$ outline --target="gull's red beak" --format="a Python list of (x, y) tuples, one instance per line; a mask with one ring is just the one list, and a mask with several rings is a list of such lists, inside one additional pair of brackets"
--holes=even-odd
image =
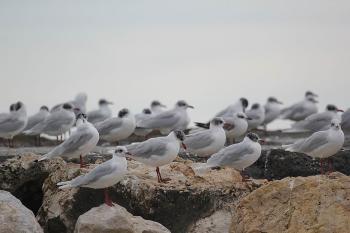
[(337, 109), (337, 112), (343, 112), (345, 111), (341, 109)]
[(182, 142), (181, 144), (184, 149), (186, 150), (187, 148), (187, 146)]

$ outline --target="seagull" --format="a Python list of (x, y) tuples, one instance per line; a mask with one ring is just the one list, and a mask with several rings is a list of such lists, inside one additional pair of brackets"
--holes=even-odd
[(41, 157), (38, 161), (49, 159), (56, 157), (62, 157), (72, 159), (70, 158), (75, 158), (80, 157), (80, 167), (83, 167), (83, 157), (87, 155), (92, 149), (94, 149), (98, 142), (99, 136), (98, 132), (94, 126), (86, 120), (86, 115), (81, 113), (77, 117), (77, 121), (76, 123), (77, 127), (76, 131), (73, 132), (69, 138), (46, 154)]
[[(37, 124), (43, 122), (45, 119), (50, 113), (48, 107), (44, 105), (40, 107), (39, 112), (29, 117), (28, 120), (26, 127), (25, 126), (24, 131), (32, 128)], [(38, 138), (35, 138), (35, 143), (36, 145), (40, 145), (40, 135), (38, 135)]]
[(260, 104), (256, 103), (252, 105), (251, 109), (246, 112), (246, 115), (251, 119), (249, 120), (248, 121), (248, 130), (255, 129), (264, 122), (265, 116), (265, 109)]
[(163, 112), (166, 107), (166, 106), (161, 103), (161, 102), (157, 100), (153, 100), (155, 101), (152, 101), (150, 106), (151, 108), (151, 110), (153, 114), (157, 114)]
[(277, 99), (278, 98), (273, 97), (269, 97), (266, 104), (264, 105), (265, 113), (265, 118), (263, 122), (263, 124), (266, 131), (266, 125), (270, 123), (279, 117), (281, 113), (281, 105), (284, 104)]
[(88, 121), (92, 123), (93, 124), (97, 124), (95, 123), (101, 122), (112, 117), (112, 111), (109, 106), (109, 105), (113, 104), (113, 103), (104, 99), (100, 99), (99, 102), (99, 109), (97, 110), (91, 111), (87, 113)]
[(177, 130), (171, 132), (168, 136), (152, 138), (145, 141), (137, 143), (133, 143), (127, 146), (126, 147), (128, 151), (132, 155), (128, 155), (128, 157), (145, 164), (149, 166), (156, 167), (156, 170), (158, 178), (158, 182), (166, 182), (170, 179), (162, 179), (160, 172), (159, 167), (170, 163), (176, 158), (179, 152), (181, 143), (184, 148), (187, 148), (183, 142), (185, 138), (185, 134), (181, 131)]
[(304, 100), (293, 105), (287, 108), (282, 110), (281, 118), (284, 119), (289, 119), (294, 121), (298, 121), (303, 120), (307, 117), (315, 113), (317, 113), (318, 109), (316, 103), (318, 103), (318, 101), (314, 98), (319, 96), (309, 91), (305, 93), (305, 98)]
[(208, 130), (204, 130), (186, 136), (184, 143), (186, 146), (188, 152), (193, 153), (200, 157), (208, 157), (223, 148), (225, 144), (226, 138), (225, 130), (223, 128), (225, 122), (222, 118), (216, 117), (210, 122), (210, 126)]
[[(82, 92), (77, 94), (74, 100), (66, 102), (67, 103), (71, 103), (74, 108), (79, 109), (79, 112), (85, 114), (86, 112), (86, 107), (87, 97), (88, 99), (87, 94)], [(53, 112), (59, 110), (64, 103), (60, 104), (58, 104), (53, 107), (50, 112)]]
[(187, 110), (189, 108), (194, 108), (194, 107), (188, 104), (183, 100), (179, 100), (181, 101), (178, 101), (173, 109), (162, 112), (158, 114), (153, 115), (150, 117), (139, 122), (137, 126), (141, 128), (149, 129), (160, 130), (162, 134), (165, 134), (171, 132), (169, 131), (178, 130), (185, 130), (190, 122), (190, 119), (188, 115)]
[(236, 140), (246, 133), (248, 129), (248, 120), (251, 120), (251, 118), (246, 115), (246, 114), (242, 112), (238, 112), (234, 114), (233, 117), (226, 117), (225, 116), (224, 121), (230, 125), (229, 127), (225, 126), (226, 137), (227, 137), (229, 144), (233, 144)]
[(346, 132), (350, 132), (350, 107), (348, 110), (343, 113), (345, 114), (342, 114), (342, 119), (341, 123), (342, 129)]
[(20, 101), (10, 106), (10, 113), (1, 113), (0, 116), (0, 138), (3, 138), (8, 139), (8, 143), (9, 147), (14, 147), (13, 141), (13, 137), (22, 132), (23, 130), (26, 126), (28, 119), (25, 105), (21, 102)]
[(98, 165), (86, 174), (78, 176), (72, 180), (58, 183), (59, 189), (75, 188), (80, 187), (86, 187), (96, 189), (104, 189), (105, 199), (105, 203), (109, 206), (114, 206), (109, 196), (107, 188), (114, 185), (123, 179), (127, 172), (127, 161), (125, 157), (128, 153), (126, 148), (122, 146), (117, 146), (114, 152), (112, 159)]
[(40, 122), (30, 129), (24, 131), (24, 134), (29, 135), (39, 135), (43, 133), (44, 133), (51, 136), (56, 136), (58, 142), (58, 136), (63, 134), (70, 130), (73, 125), (74, 125), (76, 117), (74, 111), (73, 105), (69, 103), (64, 103), (62, 107), (52, 112), (51, 113), (51, 114), (46, 117), (44, 121)]
[(221, 111), (214, 116), (217, 117), (224, 117), (228, 116), (231, 117), (234, 113), (239, 112), (245, 112), (245, 110), (248, 106), (249, 103), (247, 99), (245, 98), (241, 98), (235, 103), (230, 105), (226, 108)]
[(341, 116), (337, 114), (339, 113), (337, 112), (343, 112), (345, 111), (339, 109), (334, 105), (330, 104), (326, 106), (326, 111), (325, 111), (321, 113), (316, 113), (309, 116), (304, 120), (300, 121), (297, 122), (293, 124), (291, 129), (284, 130), (283, 132), (315, 132), (328, 129), (331, 123), (332, 119), (336, 119), (341, 120)]
[[(141, 113), (135, 115), (136, 126), (140, 121), (141, 121), (146, 119), (152, 116), (152, 112), (149, 108), (145, 108)], [(152, 132), (152, 129), (147, 129), (136, 127), (134, 134), (138, 136), (141, 136), (146, 137), (148, 134)]]
[(125, 108), (121, 110), (120, 110), (117, 117), (110, 118), (96, 124), (96, 127), (100, 135), (100, 138), (109, 142), (117, 142), (124, 139), (128, 138), (135, 130), (136, 126), (135, 119), (134, 115), (127, 109)]
[[(333, 119), (329, 129), (323, 131), (319, 131), (314, 133), (308, 138), (299, 140), (293, 144), (289, 145), (285, 145), (281, 146), (287, 151), (304, 153), (314, 158), (320, 158), (321, 173), (323, 173), (323, 159), (328, 158), (332, 156), (338, 152), (342, 147), (344, 143), (344, 134), (341, 128), (339, 119)], [(328, 159), (328, 165), (330, 165), (330, 161)]]
[(218, 152), (212, 155), (207, 161), (204, 167), (206, 168), (229, 167), (233, 168), (240, 171), (244, 181), (246, 180), (247, 176), (244, 172), (244, 169), (250, 166), (260, 158), (261, 152), (261, 146), (258, 142), (262, 143), (264, 141), (261, 139), (259, 139), (258, 135), (250, 132), (246, 136), (242, 142), (226, 147), (222, 149)]

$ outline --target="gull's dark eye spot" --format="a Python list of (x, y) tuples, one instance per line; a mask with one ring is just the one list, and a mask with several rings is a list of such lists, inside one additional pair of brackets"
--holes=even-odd
[(334, 122), (333, 124), (332, 122), (331, 126), (335, 126)]
[(116, 150), (117, 153), (122, 153), (124, 151), (121, 149)]

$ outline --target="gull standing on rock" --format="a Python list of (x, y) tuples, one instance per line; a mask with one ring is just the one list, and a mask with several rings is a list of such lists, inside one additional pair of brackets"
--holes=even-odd
[(153, 100), (155, 101), (152, 101), (150, 106), (151, 108), (151, 110), (153, 114), (157, 114), (162, 112), (165, 111), (166, 106), (161, 103), (161, 102), (157, 100)]
[(35, 135), (39, 135), (43, 133), (52, 136), (56, 136), (58, 142), (58, 136), (61, 135), (65, 134), (74, 125), (76, 118), (76, 114), (75, 116), (74, 110), (78, 110), (79, 109), (74, 109), (72, 104), (68, 103), (65, 103), (58, 109), (54, 111), (49, 115), (46, 117), (44, 121), (40, 122), (30, 129), (24, 131), (24, 134), (35, 136)]
[(59, 189), (73, 188), (82, 187), (86, 187), (96, 189), (104, 189), (105, 203), (109, 206), (113, 206), (112, 200), (109, 196), (107, 188), (112, 186), (121, 181), (127, 172), (127, 162), (125, 157), (128, 153), (125, 147), (118, 146), (114, 152), (112, 159), (98, 165), (86, 174), (77, 177), (70, 181), (58, 182)]
[(135, 119), (134, 115), (127, 109), (125, 108), (121, 110), (120, 110), (118, 114), (118, 117), (109, 118), (104, 121), (97, 124), (96, 123), (96, 127), (100, 135), (100, 138), (109, 142), (117, 142), (124, 139), (128, 138), (135, 130), (136, 126)]
[(258, 135), (254, 133), (248, 133), (242, 142), (226, 147), (222, 149), (218, 152), (210, 157), (206, 163), (203, 168), (231, 167), (239, 171), (240, 171), (244, 182), (248, 176), (244, 173), (244, 169), (250, 166), (260, 158), (261, 152), (261, 146), (258, 142), (263, 142), (263, 140), (259, 139)]
[(344, 112), (345, 111), (339, 109), (334, 105), (327, 105), (325, 111), (321, 113), (316, 113), (309, 116), (304, 120), (297, 122), (293, 124), (291, 129), (284, 130), (283, 132), (315, 132), (328, 129), (330, 126), (332, 120), (335, 119), (341, 120), (341, 116), (337, 114), (340, 112)]
[(99, 122), (101, 122), (112, 117), (112, 111), (109, 106), (110, 105), (114, 104), (113, 103), (104, 99), (100, 99), (102, 100), (99, 100), (99, 108), (98, 110), (94, 110), (87, 113), (88, 121), (93, 124), (95, 124)]
[(28, 118), (27, 119), (27, 114), (25, 105), (21, 102), (20, 101), (10, 106), (10, 113), (1, 113), (0, 116), (0, 138), (3, 138), (8, 139), (8, 146), (10, 147), (14, 147), (13, 141), (13, 137), (22, 132), (23, 130), (26, 126)]
[(126, 147), (129, 153), (128, 157), (145, 164), (149, 166), (156, 167), (158, 182), (166, 182), (170, 179), (163, 179), (160, 172), (159, 167), (170, 163), (176, 158), (178, 154), (180, 149), (181, 144), (185, 149), (186, 147), (183, 142), (185, 138), (185, 134), (181, 131), (178, 130), (171, 132), (168, 136), (152, 138), (140, 143), (133, 143), (127, 146)]
[(248, 121), (248, 130), (255, 129), (263, 123), (265, 118), (265, 110), (260, 104), (256, 103), (252, 105), (251, 109), (246, 112), (246, 115), (250, 118)]
[(308, 138), (299, 140), (293, 144), (281, 146), (287, 151), (304, 153), (314, 158), (320, 158), (320, 163), (321, 173), (323, 173), (323, 160), (327, 159), (330, 168), (331, 164), (328, 158), (332, 156), (338, 152), (343, 146), (344, 142), (344, 134), (341, 128), (339, 119), (333, 119), (329, 129), (323, 131), (319, 131), (314, 133)]
[(167, 134), (174, 130), (185, 130), (188, 126), (190, 122), (190, 119), (187, 112), (187, 108), (195, 108), (188, 104), (183, 100), (178, 101), (173, 109), (156, 114), (150, 117), (139, 122), (137, 126), (141, 128), (157, 130), (160, 130), (162, 134)]
[(80, 167), (83, 167), (83, 157), (87, 155), (92, 149), (94, 149), (98, 142), (99, 136), (98, 132), (94, 126), (86, 120), (86, 115), (81, 113), (77, 117), (76, 125), (77, 127), (76, 131), (73, 132), (69, 138), (46, 154), (39, 159), (39, 161), (56, 157), (62, 157), (71, 159), (72, 158), (80, 158)]
[(274, 97), (269, 97), (266, 104), (264, 105), (265, 113), (265, 118), (263, 122), (263, 125), (266, 132), (266, 126), (273, 121), (279, 117), (281, 113), (281, 106), (283, 103), (278, 100)]
[(208, 130), (204, 130), (186, 136), (184, 143), (186, 146), (188, 152), (193, 153), (200, 157), (208, 157), (214, 153), (215, 153), (224, 147), (226, 140), (226, 136), (225, 131), (223, 128), (225, 122), (222, 118), (216, 117), (210, 122), (210, 126)]
[(282, 110), (281, 118), (284, 119), (289, 119), (294, 121), (298, 121), (303, 120), (309, 116), (315, 113), (317, 113), (318, 109), (316, 103), (318, 103), (318, 101), (314, 98), (318, 97), (317, 95), (309, 91), (305, 93), (305, 99), (302, 101)]

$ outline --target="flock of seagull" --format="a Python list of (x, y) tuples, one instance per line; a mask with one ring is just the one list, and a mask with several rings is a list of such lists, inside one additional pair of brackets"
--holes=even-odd
[[(266, 130), (266, 126), (278, 118), (296, 121), (287, 129), (282, 132), (310, 132), (311, 136), (304, 139), (297, 140), (294, 144), (281, 146), (287, 151), (300, 152), (315, 158), (320, 158), (322, 172), (323, 160), (335, 154), (342, 149), (344, 142), (344, 135), (343, 130), (350, 131), (350, 109), (340, 115), (341, 110), (334, 105), (327, 105), (325, 111), (318, 113), (317, 102), (317, 95), (308, 90), (302, 100), (286, 108), (282, 108), (282, 103), (276, 97), (269, 97), (265, 105), (255, 103), (248, 109), (249, 101), (245, 98), (241, 98), (215, 115), (207, 122), (195, 122), (196, 127), (189, 129), (190, 119), (187, 110), (194, 107), (183, 100), (178, 101), (173, 108), (169, 109), (159, 101), (152, 101), (150, 107), (135, 115), (125, 108), (120, 110), (117, 116), (112, 116), (111, 106), (112, 102), (102, 99), (98, 102), (98, 110), (86, 112), (87, 94), (79, 93), (74, 100), (56, 105), (50, 109), (45, 105), (35, 114), (28, 118), (25, 105), (21, 102), (11, 104), (8, 113), (0, 113), (0, 138), (7, 139), (9, 148), (14, 146), (13, 139), (16, 135), (23, 134), (36, 137), (36, 145), (40, 145), (40, 135), (54, 136), (60, 144), (41, 157), (39, 161), (56, 157), (62, 157), (67, 159), (80, 158), (80, 167), (84, 167), (83, 158), (94, 149), (100, 140), (112, 143), (121, 141), (128, 138), (133, 134), (143, 137), (144, 141), (116, 147), (116, 149), (111, 151), (113, 155), (112, 159), (98, 165), (86, 174), (79, 176), (72, 180), (58, 183), (60, 189), (76, 187), (88, 187), (98, 189), (105, 189), (105, 204), (113, 205), (106, 189), (120, 181), (127, 172), (127, 162), (126, 157), (136, 160), (149, 166), (155, 167), (159, 183), (170, 180), (161, 176), (159, 167), (169, 164), (176, 158), (180, 151), (188, 152), (200, 157), (208, 158), (206, 163), (195, 169), (209, 169), (223, 167), (232, 167), (240, 171), (245, 182), (247, 176), (243, 171), (255, 162), (261, 155), (261, 144), (263, 140), (250, 130), (261, 128)], [(159, 131), (162, 136), (150, 138), (147, 137), (155, 130)], [(64, 136), (69, 132), (70, 136), (64, 140)]]

